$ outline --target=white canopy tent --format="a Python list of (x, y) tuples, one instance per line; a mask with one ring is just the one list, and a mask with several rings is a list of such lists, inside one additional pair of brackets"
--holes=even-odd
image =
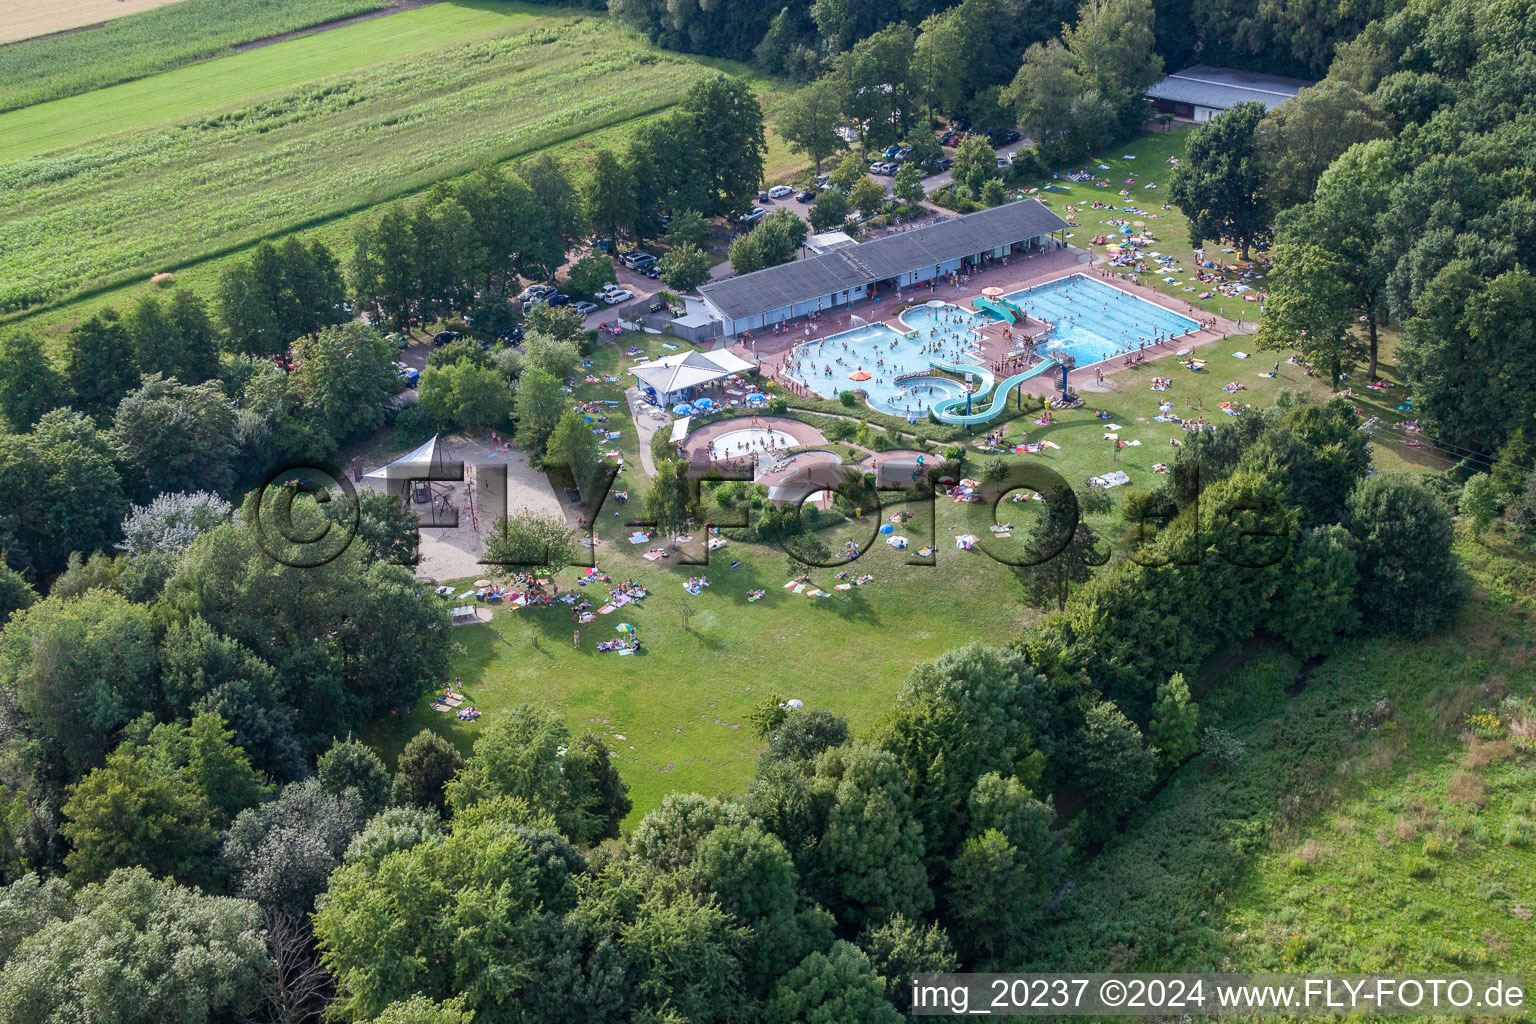
[(384, 466), (365, 473), (365, 478), (386, 481), (405, 481), (425, 478), (432, 468), (441, 466), (443, 462), (439, 442), (440, 435), (435, 434), (432, 438), (414, 450)]
[(729, 376), (755, 370), (754, 364), (725, 350), (711, 352), (693, 351), (679, 353), (632, 367), (629, 372), (636, 376), (658, 404), (671, 405), (676, 400), (680, 400), (689, 389), (720, 381)]

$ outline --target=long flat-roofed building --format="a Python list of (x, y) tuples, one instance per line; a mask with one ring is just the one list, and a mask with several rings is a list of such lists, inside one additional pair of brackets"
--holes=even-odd
[(1037, 200), (1026, 199), (858, 244), (838, 247), (817, 255), (700, 286), (699, 293), (708, 310), (720, 321), (724, 335), (733, 335), (861, 300), (877, 292), (921, 283), (995, 259), (1064, 244), (1068, 223)]
[(1271, 110), (1297, 95), (1315, 82), (1239, 70), (1196, 65), (1170, 75), (1147, 90), (1146, 96), (1153, 100), (1158, 111), (1204, 123), (1243, 102), (1258, 101)]

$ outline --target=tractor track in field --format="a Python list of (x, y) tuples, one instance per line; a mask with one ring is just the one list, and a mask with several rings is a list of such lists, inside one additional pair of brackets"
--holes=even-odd
[(410, 10), (418, 9), (440, 1), (438, 0), (397, 0), (391, 6), (344, 17), (310, 26), (237, 44), (230, 47), (230, 52), (244, 52), (286, 41)]

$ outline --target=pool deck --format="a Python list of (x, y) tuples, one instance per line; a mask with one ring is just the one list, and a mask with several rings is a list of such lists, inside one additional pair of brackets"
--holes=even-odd
[[(1218, 317), (1145, 286), (1128, 281), (1121, 271), (1096, 264), (1086, 252), (1072, 247), (999, 263), (972, 273), (960, 287), (944, 283), (904, 289), (898, 301), (937, 299), (968, 309), (974, 308), (970, 301), (988, 287), (999, 287), (1007, 294), (1080, 273), (1171, 311), (1212, 324), (1187, 334), (1146, 348), (1145, 362), (1150, 363), (1181, 348), (1197, 348), (1233, 334), (1251, 332), (1254, 324)], [(856, 315), (872, 324), (883, 322), (895, 327), (891, 301), (866, 300), (854, 305), (824, 312), (814, 319), (804, 317), (788, 322), (788, 329), (778, 335), (769, 330), (753, 332), (750, 340), (724, 339), (714, 344), (728, 348), (733, 344), (743, 344), (760, 359), (763, 376), (777, 376), (793, 347), (812, 338), (828, 336), (851, 329), (851, 317)], [(1016, 350), (1020, 339), (1017, 327), (1011, 342), (1000, 322), (981, 331), (982, 361), (1001, 373), (1024, 368)], [(1107, 378), (1132, 364), (1127, 356), (1114, 356), (1095, 364), (1077, 367), (1068, 377), (1073, 388), (1096, 381), (1100, 369)], [(1041, 396), (1055, 392), (1055, 376), (1045, 375), (1022, 386), (1024, 391)], [(1039, 332), (1033, 318), (1025, 329), (1030, 335)], [(814, 327), (814, 333), (806, 333), (806, 327)]]

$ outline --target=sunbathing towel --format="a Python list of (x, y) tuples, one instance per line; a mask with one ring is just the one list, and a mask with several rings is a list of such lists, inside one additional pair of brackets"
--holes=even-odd
[(603, 615), (610, 614), (617, 609), (613, 604), (606, 604), (598, 609), (596, 614)]
[(852, 584), (846, 583), (842, 583), (834, 586), (833, 590), (840, 591), (844, 591), (852, 589)]
[(783, 589), (789, 590), (793, 590), (797, 585), (797, 581), (792, 580), (783, 585)]
[(647, 552), (642, 555), (642, 558), (648, 561), (653, 562), (657, 560), (661, 557), (659, 554), (652, 552)]
[(637, 544), (649, 542), (650, 538), (648, 533), (637, 531), (630, 535), (629, 540), (631, 544)]
[(743, 564), (743, 562), (738, 560), (739, 561), (733, 561), (730, 566), (731, 569), (735, 569), (741, 567)]

